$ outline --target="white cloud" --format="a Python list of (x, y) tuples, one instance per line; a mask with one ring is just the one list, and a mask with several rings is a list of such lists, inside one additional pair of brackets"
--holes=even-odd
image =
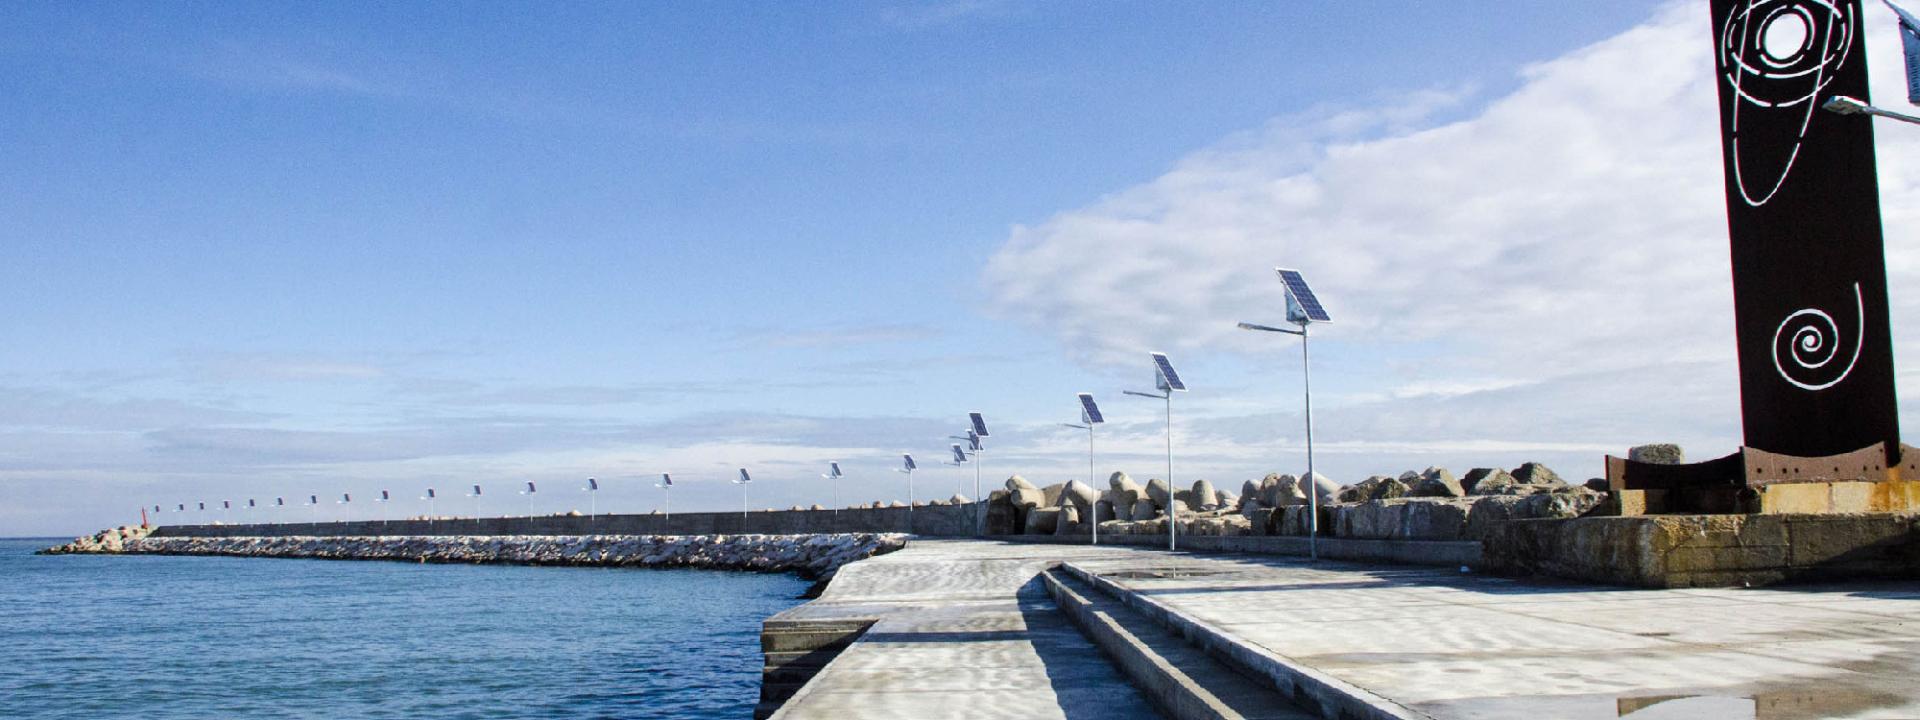
[[(1282, 298), (1272, 266), (1306, 270), (1339, 321), (1315, 344), (1354, 361), (1321, 370), (1380, 390), (1351, 396), (1342, 421), (1357, 435), (1328, 435), (1357, 453), (1377, 442), (1408, 450), (1452, 451), (1464, 465), (1487, 447), (1560, 450), (1672, 437), (1726, 443), (1698, 453), (1730, 451), (1738, 430), (1731, 292), (1709, 26), (1703, 4), (1673, 3), (1637, 28), (1524, 70), (1519, 88), (1445, 124), (1422, 120), (1460, 100), (1458, 94), (1430, 93), (1372, 106), (1278, 118), (1261, 131), (1191, 155), (1161, 177), (1029, 227), (1016, 227), (988, 267), (984, 281), (1003, 312), (1050, 331), (1089, 364), (1135, 363), (1143, 348), (1272, 353), (1271, 339), (1235, 331), (1234, 321), (1275, 318)], [(1920, 205), (1920, 129), (1883, 124), (1878, 133), (1898, 353), (1911, 358), (1920, 346), (1901, 330), (1920, 318), (1920, 263), (1913, 221)], [(1905, 97), (1892, 17), (1876, 5), (1868, 19), (1876, 97)]]

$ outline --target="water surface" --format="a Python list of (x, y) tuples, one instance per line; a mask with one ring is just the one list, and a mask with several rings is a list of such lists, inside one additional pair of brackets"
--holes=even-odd
[(791, 576), (692, 570), (433, 565), (389, 562), (145, 556), (33, 556), (55, 540), (0, 539), (0, 718), (77, 718), (138, 715), (148, 718), (270, 717), (289, 718), (748, 718), (758, 699), (760, 621), (795, 604), (808, 583)]

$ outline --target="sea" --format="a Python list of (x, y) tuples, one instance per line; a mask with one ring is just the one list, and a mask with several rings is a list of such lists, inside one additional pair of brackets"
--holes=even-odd
[(762, 660), (757, 639), (762, 619), (797, 604), (810, 583), (790, 575), (694, 570), (414, 564), (397, 562), (153, 556), (32, 555), (66, 539), (0, 539), (0, 718), (632, 718), (749, 718), (758, 699)]

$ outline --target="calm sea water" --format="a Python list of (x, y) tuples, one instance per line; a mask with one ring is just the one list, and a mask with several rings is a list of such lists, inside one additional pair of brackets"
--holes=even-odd
[(55, 541), (0, 539), (0, 718), (219, 718), (748, 718), (758, 699), (760, 660), (757, 632), (764, 617), (797, 604), (808, 583), (790, 576), (706, 571), (407, 564), (403, 563), (198, 557), (33, 556)]

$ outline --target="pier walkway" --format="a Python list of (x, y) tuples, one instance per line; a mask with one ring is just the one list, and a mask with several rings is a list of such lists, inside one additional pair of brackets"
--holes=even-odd
[[(774, 717), (783, 719), (936, 718), (1322, 717), (1391, 718), (1915, 718), (1920, 711), (1920, 582), (1866, 583), (1757, 589), (1638, 590), (1545, 581), (1516, 581), (1445, 569), (1368, 565), (1258, 556), (1171, 553), (1136, 547), (1092, 547), (956, 540), (916, 540), (906, 549), (845, 567), (821, 598), (775, 617), (770, 623), (866, 618), (874, 624), (794, 694)], [(1223, 678), (1210, 665), (1232, 669)]]

